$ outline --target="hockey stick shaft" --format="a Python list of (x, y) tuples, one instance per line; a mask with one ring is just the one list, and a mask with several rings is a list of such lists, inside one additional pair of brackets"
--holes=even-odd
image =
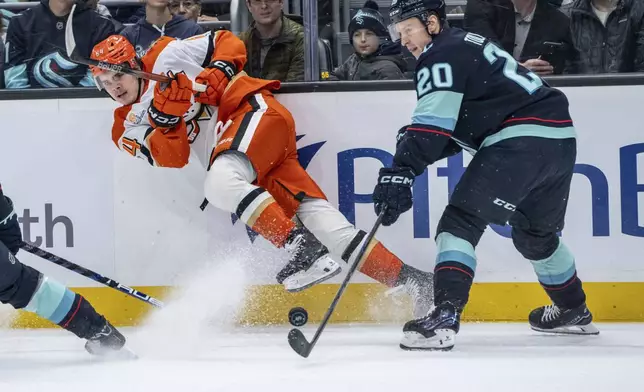
[(26, 251), (71, 271), (75, 272), (88, 278), (145, 302), (156, 307), (160, 308), (164, 306), (163, 302), (137, 290), (124, 285), (114, 280), (103, 276), (93, 271), (78, 265), (70, 261), (55, 255), (31, 244), (23, 242), (21, 248)]
[[(349, 282), (356, 270), (374, 237), (381, 224), (382, 219), (386, 208), (383, 208), (378, 216), (374, 225), (370, 232), (369, 232), (363, 245), (354, 262), (351, 266), (346, 276), (317, 329), (311, 342), (308, 344), (304, 357), (308, 357), (321, 335), (332, 315), (344, 292), (348, 286)], [(294, 330), (298, 332), (301, 334), (300, 330)], [(301, 354), (297, 349), (295, 351)]]
[[(92, 66), (106, 70), (131, 75), (141, 79), (150, 80), (165, 83), (169, 83), (173, 80), (166, 75), (156, 74), (134, 69), (123, 65), (116, 64), (84, 58), (77, 53), (76, 44), (73, 28), (73, 17), (77, 4), (73, 4), (72, 8), (66, 23), (65, 34), (65, 42), (67, 55), (71, 61), (83, 65)], [(206, 92), (206, 86), (192, 81), (192, 90), (198, 92)]]

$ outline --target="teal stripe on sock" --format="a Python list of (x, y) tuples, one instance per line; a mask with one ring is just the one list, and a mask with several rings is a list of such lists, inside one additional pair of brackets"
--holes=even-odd
[(436, 264), (449, 261), (459, 262), (467, 266), (474, 271), (476, 270), (477, 261), (473, 245), (467, 241), (452, 234), (447, 232), (443, 232), (438, 235), (436, 240), (438, 253), (436, 260)]
[(55, 323), (55, 324), (59, 324), (70, 311), (73, 305), (75, 297), (75, 293), (74, 293), (67, 289), (64, 295), (62, 300), (58, 306), (49, 319), (51, 321)]
[(55, 322), (52, 318), (61, 304), (65, 301), (66, 292), (70, 292), (65, 286), (47, 277), (43, 277), (42, 281), (25, 309), (35, 313), (42, 317)]
[(538, 275), (538, 279), (540, 283), (548, 285), (560, 285), (570, 280), (574, 275), (576, 271), (575, 265), (572, 265), (568, 270), (564, 272), (559, 274), (545, 275)]
[(456, 251), (447, 251), (439, 253), (437, 257), (436, 264), (447, 262), (458, 262), (465, 265), (474, 271), (475, 271), (476, 267), (476, 260), (468, 254), (462, 252)]
[(533, 266), (534, 270), (538, 277), (539, 281), (545, 284), (561, 284), (566, 282), (574, 275), (576, 270), (574, 260), (574, 256), (562, 241), (560, 241), (558, 246), (554, 253), (548, 258), (540, 260), (530, 260)]

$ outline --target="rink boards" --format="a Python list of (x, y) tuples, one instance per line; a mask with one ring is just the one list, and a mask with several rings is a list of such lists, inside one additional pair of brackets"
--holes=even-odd
[[(297, 295), (286, 294), (272, 279), (285, 258), (227, 214), (210, 207), (203, 212), (198, 208), (203, 198), (204, 170), (196, 160), (183, 170), (153, 168), (116, 150), (111, 141), (112, 101), (108, 99), (63, 99), (55, 100), (0, 101), (3, 129), (0, 179), (7, 194), (13, 197), (22, 223), (25, 239), (93, 270), (161, 297), (170, 287), (184, 284), (187, 274), (232, 258), (247, 268), (248, 280), (230, 284), (249, 284), (248, 301), (239, 321), (255, 323), (285, 322), (288, 309), (296, 304), (308, 308), (312, 321), (321, 318), (338, 285), (324, 285)], [(561, 88), (568, 94), (579, 143), (577, 163), (563, 238), (574, 253), (579, 273), (587, 289), (590, 305), (599, 320), (644, 320), (644, 265), (641, 254), (644, 247), (644, 142), (639, 104), (644, 88), (638, 86)], [(358, 227), (368, 231), (375, 219), (370, 197), (379, 167), (391, 161), (397, 129), (408, 122), (416, 100), (413, 91), (282, 94), (278, 98), (293, 112), (301, 138), (298, 142), (301, 160), (335, 205)], [(531, 308), (546, 301), (529, 264), (514, 250), (507, 227), (488, 228), (477, 250), (479, 265), (467, 317), (479, 320), (523, 320)], [(460, 155), (437, 163), (415, 182), (415, 210), (403, 215), (397, 225), (379, 230), (378, 238), (409, 264), (431, 271), (435, 258), (434, 230), (450, 193), (471, 157)], [(20, 259), (86, 294), (95, 306), (120, 325), (136, 323), (149, 306), (22, 252)], [(383, 297), (383, 287), (359, 275), (342, 302), (335, 321), (370, 321), (404, 319), (408, 308)], [(23, 315), (14, 324), (18, 326), (43, 325)]]

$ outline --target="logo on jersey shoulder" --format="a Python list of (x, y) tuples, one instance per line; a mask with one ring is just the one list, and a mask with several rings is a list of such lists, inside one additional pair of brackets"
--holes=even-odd
[(145, 112), (146, 111), (142, 110), (137, 113), (133, 112), (135, 111), (130, 111), (126, 117), (127, 121), (134, 124), (140, 124), (144, 118)]

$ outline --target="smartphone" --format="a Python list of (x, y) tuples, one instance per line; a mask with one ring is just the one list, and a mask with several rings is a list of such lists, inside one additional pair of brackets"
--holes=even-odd
[(542, 45), (542, 50), (540, 54), (541, 58), (542, 59), (550, 63), (555, 69), (555, 74), (561, 73), (565, 64), (566, 55), (567, 55), (566, 51), (567, 45), (564, 43), (560, 42), (544, 41)]
[(550, 54), (554, 54), (559, 51), (564, 50), (562, 49), (566, 46), (564, 43), (558, 42), (544, 41), (543, 44), (544, 48), (546, 49), (544, 54), (546, 53)]

